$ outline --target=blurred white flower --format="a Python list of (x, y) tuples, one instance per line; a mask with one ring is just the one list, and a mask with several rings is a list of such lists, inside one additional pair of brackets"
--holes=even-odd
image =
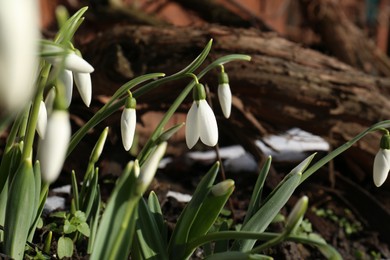
[(187, 115), (186, 124), (186, 128), (185, 132), (186, 136), (186, 143), (190, 150), (195, 145), (199, 139), (205, 144), (209, 146), (215, 146), (218, 141), (218, 128), (216, 119), (214, 114), (211, 108), (205, 99), (200, 99), (202, 100), (194, 101)]
[(92, 96), (92, 88), (91, 77), (89, 73), (84, 73), (74, 72), (73, 76), (74, 76), (75, 83), (81, 97), (86, 106), (89, 107), (91, 102)]
[(220, 105), (223, 113), (226, 118), (229, 118), (231, 113), (232, 100), (232, 96), (229, 84), (228, 83), (218, 84), (218, 96)]
[(44, 139), (46, 130), (47, 122), (47, 113), (46, 106), (43, 100), (42, 102), (41, 100), (38, 115), (38, 119), (36, 128), (37, 132), (41, 139)]
[(39, 27), (39, 7), (37, 1), (31, 1), (13, 0), (11, 1), (0, 1), (0, 94), (0, 103), (3, 109), (10, 111), (20, 110), (30, 99), (34, 91), (34, 86), (36, 74), (38, 66), (38, 59), (37, 55), (39, 47), (39, 40), (40, 36)]
[(45, 99), (45, 103), (47, 114), (50, 115), (53, 109), (54, 102), (56, 94), (56, 90), (55, 87), (52, 87), (48, 92)]
[(134, 108), (124, 108), (121, 117), (121, 131), (122, 141), (125, 151), (129, 151), (133, 143), (136, 126), (136, 109)]
[(66, 157), (66, 154), (71, 135), (71, 126), (69, 120), (69, 115), (67, 111), (61, 110), (54, 110), (48, 119), (47, 127), (45, 137), (46, 139), (40, 140), (38, 148), (38, 159), (41, 163), (42, 179), (47, 183), (51, 183), (55, 181), (58, 177), (61, 171), (64, 162)]
[(380, 148), (380, 149), (376, 155), (374, 160), (373, 171), (373, 178), (374, 184), (378, 187), (382, 185), (385, 181), (387, 178), (390, 168), (390, 150), (388, 149), (384, 149)]

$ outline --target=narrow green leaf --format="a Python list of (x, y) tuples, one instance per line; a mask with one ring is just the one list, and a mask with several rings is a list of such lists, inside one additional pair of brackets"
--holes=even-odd
[[(248, 221), (244, 226), (243, 224), (241, 231), (264, 232), (265, 230), (288, 200), (296, 188), (299, 184), (301, 176), (301, 172), (292, 172), (286, 176), (282, 182), (271, 194), (260, 208)], [(233, 243), (232, 248), (233, 250), (246, 251), (251, 250), (256, 241), (254, 240), (237, 240)]]
[(156, 223), (160, 233), (160, 235), (164, 241), (167, 241), (168, 233), (168, 229), (166, 224), (165, 223), (161, 209), (161, 207), (159, 203), (158, 198), (155, 192), (151, 191), (148, 198), (148, 206), (151, 213)]
[(136, 178), (134, 171), (134, 163), (132, 162), (128, 164), (113, 191), (103, 215), (97, 232), (90, 259), (124, 259), (128, 257), (128, 251), (132, 241), (133, 232), (135, 224), (134, 211), (140, 198), (139, 196), (135, 196), (134, 193)]
[(79, 199), (78, 184), (76, 174), (74, 170), (72, 170), (71, 175), (71, 183), (72, 193), (75, 204), (75, 208), (76, 210), (80, 210)]
[(162, 259), (160, 260), (168, 259), (167, 250), (167, 241), (162, 240), (161, 234), (153, 216), (148, 207), (144, 199), (141, 199), (138, 204), (138, 216), (136, 222), (136, 230), (137, 238), (139, 242), (140, 248), (145, 259)]
[(74, 247), (73, 246), (73, 241), (69, 237), (65, 237), (63, 236), (59, 238), (57, 245), (57, 250), (58, 258), (62, 259), (62, 258), (66, 257), (71, 258), (73, 254)]
[[(229, 245), (229, 240), (220, 240), (215, 242), (214, 251), (214, 253), (219, 253), (223, 252), (228, 251)], [(227, 231), (229, 229), (228, 224), (226, 221), (224, 221), (219, 228), (218, 232), (225, 231)]]
[(88, 242), (87, 254), (91, 254), (92, 253), (92, 249), (95, 241), (96, 235), (98, 228), (99, 220), (100, 216), (101, 200), (100, 189), (98, 184), (97, 191), (97, 193), (95, 197), (93, 206), (91, 210), (89, 226), (90, 226), (91, 232)]
[(217, 161), (209, 171), (202, 179), (198, 185), (196, 191), (195, 191), (191, 200), (184, 209), (181, 214), (172, 235), (168, 248), (169, 254), (171, 259), (182, 259), (185, 252), (185, 247), (188, 240), (188, 237), (192, 224), (196, 217), (199, 211), (204, 200), (207, 196), (214, 182), (219, 169), (219, 164)]
[(265, 255), (255, 254), (250, 254), (242, 252), (236, 251), (227, 251), (229, 252), (224, 252), (211, 255), (205, 258), (205, 260), (207, 259), (208, 260), (271, 260), (274, 258)]
[(260, 172), (258, 177), (254, 188), (252, 194), (248, 207), (248, 208), (243, 224), (244, 226), (248, 220), (252, 217), (255, 212), (257, 212), (260, 206), (261, 200), (261, 196), (265, 181), (269, 171), (271, 164), (272, 160), (272, 156), (269, 156), (266, 161)]
[(35, 181), (31, 161), (25, 159), (19, 167), (12, 181), (9, 192), (9, 194), (13, 195), (8, 197), (4, 229), (4, 250), (6, 254), (17, 260), (22, 258), (23, 260), (24, 250), (32, 220), (34, 211)]

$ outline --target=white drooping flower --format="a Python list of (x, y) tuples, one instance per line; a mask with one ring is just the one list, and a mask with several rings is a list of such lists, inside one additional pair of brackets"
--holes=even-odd
[(47, 113), (46, 106), (43, 100), (40, 103), (40, 105), (38, 115), (37, 127), (36, 128), (37, 132), (41, 139), (44, 139), (47, 125)]
[[(65, 89), (66, 101), (69, 107), (71, 101), (73, 89), (73, 79), (75, 80), (76, 86), (83, 101), (88, 108), (91, 102), (92, 96), (92, 85), (90, 73), (94, 72), (94, 68), (86, 61), (75, 53), (71, 52), (65, 56), (64, 66), (64, 70), (59, 74), (59, 78), (64, 85)], [(57, 67), (60, 66), (63, 58), (60, 56), (46, 56), (45, 59), (50, 63)], [(60, 48), (55, 46), (48, 46), (48, 48)]]
[(71, 135), (71, 126), (69, 120), (69, 115), (67, 111), (63, 110), (54, 110), (48, 119), (47, 127), (45, 137), (45, 139), (39, 141), (38, 155), (37, 157), (41, 164), (41, 168), (42, 178), (46, 183), (51, 183), (55, 181), (58, 177), (61, 171), (65, 158)]
[(219, 74), (218, 81), (219, 85), (218, 86), (218, 97), (221, 108), (223, 113), (226, 118), (229, 118), (231, 113), (232, 100), (232, 96), (230, 88), (228, 74), (223, 71)]
[(0, 95), (0, 102), (2, 109), (8, 112), (20, 110), (30, 99), (34, 91), (34, 86), (36, 74), (38, 66), (38, 58), (39, 40), (40, 36), (39, 27), (39, 7), (37, 1), (31, 1), (13, 0), (11, 1), (0, 1)]
[(122, 141), (125, 151), (129, 151), (133, 143), (136, 126), (136, 100), (130, 95), (127, 100), (121, 116), (121, 131)]
[(73, 74), (76, 86), (83, 101), (87, 107), (89, 107), (91, 102), (92, 96), (92, 88), (91, 77), (89, 73), (84, 73), (74, 72)]
[(56, 88), (54, 87), (52, 87), (48, 92), (45, 99), (45, 103), (47, 114), (50, 115), (53, 110), (54, 101), (56, 96)]
[(187, 115), (185, 132), (186, 136), (186, 143), (189, 149), (190, 149), (196, 144), (199, 139), (206, 145), (211, 146), (215, 146), (218, 141), (218, 128), (216, 119), (214, 113), (209, 105), (205, 99), (199, 100), (194, 100), (192, 105)]
[(379, 187), (384, 183), (387, 178), (390, 168), (390, 150), (388, 149), (383, 149), (381, 148), (376, 155), (374, 160), (373, 171), (373, 178), (374, 184), (378, 187)]

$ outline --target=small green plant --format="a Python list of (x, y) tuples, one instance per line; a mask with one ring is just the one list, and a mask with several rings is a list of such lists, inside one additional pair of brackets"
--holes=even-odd
[[(330, 209), (320, 209), (315, 208), (311, 209), (316, 213), (317, 216), (323, 217), (330, 220), (335, 223), (341, 228), (343, 228), (344, 232), (348, 235), (351, 235), (356, 233), (362, 230), (362, 224), (358, 221), (350, 222), (347, 218), (338, 216)], [(350, 215), (352, 213), (347, 209), (345, 209), (345, 211), (346, 215)]]

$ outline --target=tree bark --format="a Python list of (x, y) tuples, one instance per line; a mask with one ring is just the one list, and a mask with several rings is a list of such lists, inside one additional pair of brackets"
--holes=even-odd
[[(163, 28), (124, 26), (118, 26), (109, 31), (104, 32), (90, 42), (80, 46), (85, 58), (93, 64), (96, 70), (93, 75), (94, 91), (96, 95), (110, 95), (122, 84), (130, 78), (149, 72), (163, 72), (170, 74), (182, 69), (198, 55), (210, 38), (215, 40), (208, 62), (223, 55), (235, 53), (249, 54), (252, 58), (251, 62), (233, 62), (225, 65), (225, 70), (229, 75), (232, 92), (242, 103), (244, 108), (234, 110), (228, 125), (248, 138), (247, 134), (242, 131), (249, 127), (250, 138), (255, 139), (267, 133), (294, 127), (298, 127), (326, 138), (332, 146), (337, 146), (345, 142), (372, 124), (390, 117), (389, 89), (390, 83), (389, 79), (370, 76), (330, 57), (288, 41), (272, 33), (264, 33), (250, 29), (234, 29), (218, 26), (210, 26), (202, 28)], [(378, 151), (379, 133), (370, 135), (351, 148), (348, 153), (350, 159), (365, 171), (370, 172), (374, 154)], [(186, 82), (182, 81), (162, 87), (139, 99), (139, 103), (148, 103), (149, 107), (157, 110), (162, 108), (162, 104), (170, 103)], [(202, 81), (210, 86), (211, 92), (216, 93), (218, 71), (212, 71)], [(241, 117), (244, 112), (248, 117)], [(218, 115), (220, 110), (215, 106)]]

